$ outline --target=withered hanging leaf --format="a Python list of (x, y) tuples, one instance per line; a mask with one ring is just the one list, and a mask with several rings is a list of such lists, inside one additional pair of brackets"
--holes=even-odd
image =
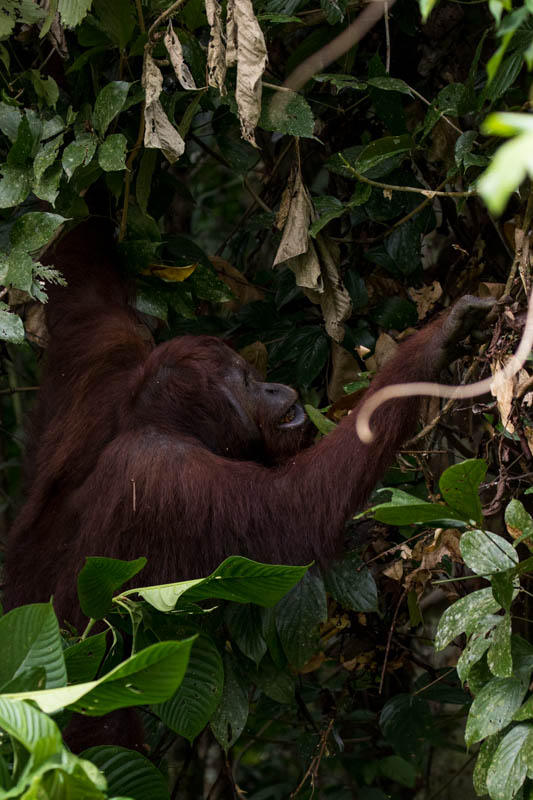
[(350, 296), (343, 284), (338, 270), (339, 256), (338, 247), (321, 233), (315, 236), (322, 268), (323, 291), (319, 293), (305, 288), (304, 293), (314, 302), (320, 304), (325, 322), (326, 331), (335, 341), (340, 342), (344, 339), (345, 331), (341, 323), (350, 317), (352, 310)]
[[(228, 4), (228, 18), (227, 31), (228, 41), (226, 57), (226, 63), (232, 63), (234, 43), (236, 34), (237, 56), (237, 79), (235, 95), (239, 113), (242, 137), (256, 147), (254, 132), (255, 127), (259, 119), (261, 111), (262, 78), (267, 60), (267, 51), (263, 33), (254, 13), (251, 0), (231, 0)], [(230, 27), (230, 18), (232, 22)]]
[(297, 286), (323, 292), (320, 264), (314, 244), (309, 235), (309, 230), (313, 217), (313, 206), (306, 188), (303, 183), (300, 170), (296, 166), (291, 173), (288, 184), (282, 197), (278, 219), (278, 227), (283, 227), (283, 235), (274, 260), (273, 267), (285, 261), (295, 274)]
[(163, 84), (163, 78), (162, 74), (149, 52), (145, 51), (142, 80), (142, 84), (145, 89), (145, 128), (144, 143), (145, 147), (160, 149), (170, 163), (174, 163), (184, 152), (185, 144), (181, 136), (170, 122), (163, 108), (159, 99)]
[(281, 202), (279, 223), (285, 219), (282, 239), (274, 260), (274, 266), (285, 261), (295, 275), (297, 284), (303, 288), (306, 295), (312, 302), (320, 305), (323, 313), (327, 332), (336, 342), (341, 342), (344, 336), (342, 322), (350, 316), (352, 309), (349, 295), (341, 280), (337, 266), (339, 259), (338, 248), (321, 233), (317, 234), (314, 243), (309, 234), (309, 228), (315, 217), (312, 201), (302, 179), (299, 167), (294, 167)]
[(181, 86), (187, 90), (196, 90), (197, 88), (193, 77), (186, 63), (185, 62), (181, 43), (173, 28), (170, 19), (168, 25), (164, 38), (164, 44), (166, 48), (173, 68), (176, 76)]
[(207, 62), (207, 79), (208, 85), (219, 89), (221, 96), (227, 93), (224, 85), (226, 72), (226, 49), (224, 43), (221, 15), (221, 7), (218, 0), (205, 0), (205, 4), (207, 19), (210, 26), (210, 36), (208, 45)]
[(235, 0), (228, 0), (226, 14), (226, 67), (237, 65), (238, 57), (237, 32), (235, 21)]

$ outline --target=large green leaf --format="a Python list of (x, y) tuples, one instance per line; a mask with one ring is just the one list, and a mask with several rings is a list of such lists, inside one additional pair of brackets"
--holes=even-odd
[(94, 125), (97, 132), (102, 136), (104, 136), (110, 123), (120, 112), (125, 104), (128, 92), (131, 84), (124, 81), (113, 81), (105, 86), (98, 95), (95, 102), (93, 114)]
[(100, 716), (118, 708), (162, 702), (174, 693), (180, 684), (185, 672), (194, 636), (182, 641), (163, 642), (155, 644), (128, 659), (98, 680), (57, 689), (29, 692), (22, 692), (4, 695), (9, 700), (33, 700), (44, 712), (53, 713), (67, 707), (90, 716)]
[(526, 510), (521, 502), (516, 499), (512, 499), (507, 506), (505, 510), (505, 521), (507, 529), (515, 541), (515, 547), (518, 543), (527, 539), (529, 544), (533, 544), (533, 520), (530, 514)]
[(290, 664), (297, 668), (303, 666), (318, 649), (318, 625), (327, 620), (327, 602), (324, 584), (322, 577), (308, 572), (303, 579), (278, 604), (276, 611), (276, 623), (283, 649)]
[(27, 252), (33, 252), (45, 246), (63, 222), (67, 221), (63, 216), (47, 212), (30, 212), (18, 218), (15, 222), (10, 233), (10, 240), (13, 247), (23, 249)]
[(0, 619), (0, 651), (2, 655), (0, 659), (0, 687), (17, 676), (23, 670), (38, 667), (45, 667), (47, 688), (66, 686), (67, 676), (58, 622), (51, 603), (22, 606), (14, 609)]
[(16, 344), (21, 344), (24, 340), (25, 333), (23, 324), (21, 318), (16, 314), (6, 311), (0, 310), (0, 340), (7, 341)]
[[(407, 525), (438, 520), (453, 520), (458, 514), (446, 505), (425, 502), (419, 498), (394, 487), (387, 487), (377, 492), (391, 492), (391, 500), (372, 507), (372, 514), (377, 521), (395, 525)], [(461, 518), (458, 522), (463, 525), (466, 520)]]
[(125, 160), (126, 156), (127, 141), (125, 136), (120, 133), (109, 135), (106, 139), (100, 146), (98, 152), (98, 164), (105, 172), (125, 170), (126, 166)]
[(301, 94), (283, 91), (263, 100), (262, 111), (258, 126), (266, 130), (301, 137), (312, 137), (314, 129), (314, 117), (308, 102)]
[(474, 592), (456, 601), (444, 612), (439, 622), (435, 638), (435, 650), (440, 650), (447, 646), (454, 638), (471, 628), (488, 614), (493, 614), (500, 610), (500, 605), (495, 601), (491, 588), (485, 588)]
[(533, 763), (533, 725), (529, 723), (523, 723), (513, 728), (505, 734), (498, 746), (488, 769), (486, 781), (488, 792), (492, 800), (513, 800), (524, 781), (528, 770)]
[(378, 607), (377, 586), (371, 572), (364, 564), (356, 553), (349, 553), (339, 562), (333, 565), (324, 575), (326, 591), (345, 608), (363, 612), (376, 611)]
[(261, 564), (239, 556), (234, 556), (227, 559), (209, 576), (205, 578), (158, 586), (129, 590), (123, 594), (137, 593), (144, 599), (160, 611), (172, 611), (179, 599), (186, 594), (185, 599), (189, 602), (215, 598), (247, 603), (252, 602), (262, 606), (274, 606), (303, 576), (309, 567), (296, 567)]
[(211, 728), (216, 738), (226, 752), (236, 742), (243, 730), (247, 720), (249, 711), (249, 704), (247, 688), (241, 679), (233, 656), (226, 651), (223, 656), (224, 674), (224, 685), (220, 702), (211, 719)]
[(486, 462), (480, 459), (470, 459), (448, 468), (442, 475), (439, 481), (439, 487), (444, 500), (453, 509), (458, 512), (461, 518), (474, 520), (480, 526), (483, 522), (483, 518), (479, 496), (479, 488), (486, 474), (487, 467)]
[(122, 796), (137, 800), (169, 800), (170, 796), (166, 780), (162, 773), (141, 753), (117, 746), (101, 746), (90, 748), (82, 753), (82, 757), (92, 762), (106, 776), (108, 787), (108, 796)]
[(480, 690), (473, 702), (469, 712), (465, 733), (465, 741), (470, 745), (500, 731), (509, 723), (520, 706), (528, 686), (527, 682), (514, 677), (504, 678), (495, 677)]
[(200, 635), (193, 643), (186, 672), (182, 682), (174, 696), (154, 709), (163, 722), (174, 731), (192, 742), (208, 723), (219, 703), (223, 687), (224, 675), (222, 660), (216, 647), (208, 636)]
[(107, 638), (109, 631), (107, 630), (100, 633), (82, 640), (64, 650), (64, 654), (68, 678), (69, 683), (81, 683), (91, 681), (95, 676), (105, 654), (107, 646)]
[(79, 574), (77, 583), (80, 602), (83, 613), (94, 619), (101, 619), (107, 614), (112, 606), (112, 598), (119, 588), (130, 580), (145, 566), (147, 559), (142, 557), (132, 561), (126, 561), (104, 557), (88, 557), (84, 566)]
[(54, 721), (27, 702), (14, 702), (5, 697), (0, 697), (0, 727), (21, 744), (32, 754), (34, 768), (38, 766), (60, 750), (62, 746), (62, 740), (60, 731)]
[(472, 571), (479, 575), (488, 576), (511, 569), (518, 563), (518, 556), (516, 551), (510, 543), (499, 535), (486, 531), (475, 529), (463, 533), (460, 542), (460, 548), (465, 562)]

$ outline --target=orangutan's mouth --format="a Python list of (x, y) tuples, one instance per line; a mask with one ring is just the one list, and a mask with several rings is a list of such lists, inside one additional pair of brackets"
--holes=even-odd
[(289, 407), (282, 416), (277, 427), (281, 430), (287, 430), (297, 428), (301, 426), (306, 422), (307, 416), (301, 404), (298, 402)]

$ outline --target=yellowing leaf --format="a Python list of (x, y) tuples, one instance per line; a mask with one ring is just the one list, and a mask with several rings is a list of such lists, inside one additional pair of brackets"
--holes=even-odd
[(198, 262), (184, 266), (169, 266), (161, 264), (150, 264), (148, 268), (141, 271), (141, 274), (146, 275), (152, 275), (169, 282), (181, 282), (187, 279), (194, 272), (198, 265)]

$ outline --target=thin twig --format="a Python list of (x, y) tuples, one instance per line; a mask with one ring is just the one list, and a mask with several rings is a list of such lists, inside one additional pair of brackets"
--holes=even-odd
[(384, 5), (384, 22), (385, 28), (386, 50), (386, 59), (385, 68), (387, 75), (390, 74), (391, 52), (390, 30), (389, 25), (389, 5), (388, 0), (385, 0)]
[(392, 621), (387, 640), (384, 661), (381, 674), (378, 693), (381, 695), (383, 687), (386, 671), (390, 650), (392, 638), (394, 631), (396, 622), (400, 607), (406, 595), (407, 591), (408, 590), (404, 589), (397, 603)]
[(127, 222), (132, 171), (132, 166), (137, 155), (143, 144), (145, 127), (144, 102), (141, 109), (137, 139), (131, 151), (126, 164), (126, 172), (124, 184), (124, 202), (122, 212), (118, 241), (122, 242), (126, 233)]
[(321, 761), (323, 757), (327, 742), (329, 736), (335, 720), (333, 716), (330, 719), (328, 724), (321, 736), (318, 753), (312, 760), (297, 788), (290, 795), (291, 800), (297, 796), (309, 778), (311, 779), (314, 790), (314, 783), (317, 776)]
[(156, 30), (162, 23), (179, 10), (179, 9), (187, 0), (177, 0), (160, 15), (150, 27), (148, 31), (148, 41), (153, 42), (154, 34)]
[(146, 30), (143, 13), (142, 9), (141, 0), (135, 0), (136, 7), (138, 19), (138, 23), (141, 34), (145, 34)]
[(0, 395), (10, 395), (21, 392), (35, 391), (39, 390), (40, 386), (31, 386), (19, 387), (15, 386), (15, 387), (0, 389)]
[(352, 174), (355, 178), (374, 187), (383, 189), (389, 191), (394, 191), (421, 194), (430, 199), (437, 197), (469, 197), (478, 195), (475, 190), (467, 191), (444, 191), (423, 189), (416, 187), (388, 184), (370, 179), (358, 172), (347, 160), (341, 152), (339, 156), (344, 165)]

